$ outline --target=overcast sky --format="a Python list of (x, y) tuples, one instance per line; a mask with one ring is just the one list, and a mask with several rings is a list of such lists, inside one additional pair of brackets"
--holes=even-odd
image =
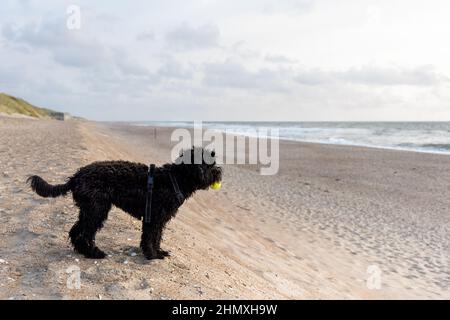
[[(220, 1), (210, 0), (120, 1), (1, 0), (0, 8), (0, 91), (23, 97), (33, 103), (96, 120), (409, 120), (450, 120), (450, 2), (446, 0), (409, 1), (389, 0), (262, 0)], [(66, 10), (73, 4), (80, 8), (80, 28), (68, 29), (67, 24), (75, 16)]]

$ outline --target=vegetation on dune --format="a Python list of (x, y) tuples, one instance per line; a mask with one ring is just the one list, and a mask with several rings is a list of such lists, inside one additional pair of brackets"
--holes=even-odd
[(9, 115), (18, 114), (32, 117), (37, 118), (49, 118), (64, 119), (64, 113), (55, 111), (48, 109), (35, 106), (22, 99), (14, 97), (4, 93), (0, 93), (0, 113), (8, 114)]

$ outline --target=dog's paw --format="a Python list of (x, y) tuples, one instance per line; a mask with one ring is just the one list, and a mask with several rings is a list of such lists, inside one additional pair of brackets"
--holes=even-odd
[(166, 256), (161, 253), (160, 252), (160, 251), (155, 252), (157, 253), (144, 253), (144, 256), (147, 257), (145, 258), (149, 260), (158, 259), (164, 259)]
[(106, 256), (106, 254), (101, 250), (97, 247), (95, 247), (92, 252), (89, 256), (88, 258), (95, 259), (104, 259)]
[(162, 255), (164, 257), (169, 257), (171, 255), (170, 252), (165, 250), (159, 249), (157, 253), (159, 254), (157, 255)]

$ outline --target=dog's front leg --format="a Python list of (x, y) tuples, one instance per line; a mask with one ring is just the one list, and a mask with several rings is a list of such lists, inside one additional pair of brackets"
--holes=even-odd
[(161, 228), (161, 231), (158, 233), (156, 241), (156, 247), (158, 254), (164, 256), (164, 257), (168, 257), (170, 256), (170, 252), (162, 249), (161, 248), (160, 246), (162, 238), (162, 234), (163, 232)]
[(143, 226), (140, 246), (143, 252), (145, 257), (150, 260), (151, 259), (164, 259), (165, 256), (160, 252), (159, 247), (159, 242), (161, 238), (161, 228), (157, 224), (151, 223), (149, 224), (143, 223)]

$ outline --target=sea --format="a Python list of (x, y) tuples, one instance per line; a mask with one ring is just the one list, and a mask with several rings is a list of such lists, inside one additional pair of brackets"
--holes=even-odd
[[(277, 133), (280, 139), (298, 141), (329, 144), (358, 146), (435, 153), (450, 154), (450, 122), (211, 122), (202, 122), (203, 128), (250, 136), (255, 136), (255, 131), (268, 136)], [(188, 128), (192, 128), (195, 122), (177, 121), (148, 121), (146, 122), (133, 122), (132, 124), (140, 126), (154, 126)], [(276, 133), (273, 129), (277, 129)]]

